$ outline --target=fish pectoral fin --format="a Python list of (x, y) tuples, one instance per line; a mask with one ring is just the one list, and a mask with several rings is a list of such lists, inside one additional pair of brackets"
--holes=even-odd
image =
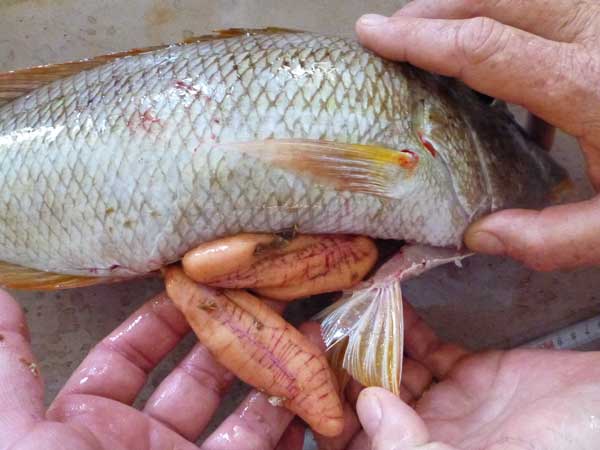
[(229, 144), (222, 144), (223, 148), (233, 147), (243, 153), (295, 173), (305, 173), (321, 184), (330, 185), (336, 189), (393, 198), (393, 188), (403, 176), (410, 176), (418, 163), (418, 156), (409, 150), (395, 150), (381, 146), (334, 142), (330, 141), (295, 139), (270, 140)]
[(285, 33), (298, 33), (302, 31), (273, 27), (259, 29), (242, 29), (238, 28), (223, 30), (217, 30), (214, 34), (189, 37), (180, 42), (140, 48), (136, 48), (129, 50), (101, 55), (88, 59), (40, 66), (2, 73), (0, 73), (0, 106), (29, 93), (40, 87), (55, 81), (108, 63), (114, 60), (159, 50), (172, 46), (190, 44), (228, 38), (243, 35), (261, 35)]
[(403, 316), (401, 287), (398, 279), (384, 283), (369, 285), (347, 293), (338, 301), (320, 313), (316, 318), (321, 322), (322, 334), (328, 353), (330, 364), (344, 384), (344, 371), (366, 387), (373, 386), (383, 387), (399, 396), (403, 355)]
[(0, 262), (0, 286), (13, 289), (22, 290), (56, 290), (83, 287), (107, 282), (106, 278), (96, 277), (89, 277), (69, 275), (41, 271), (5, 262)]

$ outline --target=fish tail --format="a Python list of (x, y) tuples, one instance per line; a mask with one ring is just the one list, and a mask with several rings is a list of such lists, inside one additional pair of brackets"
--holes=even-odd
[(379, 386), (399, 395), (403, 355), (403, 320), (402, 293), (399, 279), (387, 279), (380, 282), (365, 284), (352, 291), (345, 292), (341, 299), (324, 310), (315, 318), (321, 322), (322, 334), (327, 350), (329, 362), (335, 372), (342, 387), (346, 384), (349, 375), (365, 386)]

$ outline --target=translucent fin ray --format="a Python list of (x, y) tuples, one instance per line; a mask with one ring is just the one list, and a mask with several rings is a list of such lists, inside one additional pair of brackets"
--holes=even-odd
[(459, 266), (463, 259), (472, 255), (455, 249), (441, 248), (415, 244), (403, 247), (393, 257), (380, 267), (372, 277), (352, 291), (344, 293), (341, 299), (318, 314), (315, 319), (321, 322), (322, 335), (328, 352), (329, 361), (342, 386), (347, 382), (348, 374), (365, 386), (380, 386), (399, 395), (403, 355), (403, 313), (401, 283), (436, 267), (453, 262)]
[[(394, 282), (371, 286), (345, 294), (343, 298), (323, 311), (317, 318), (321, 319), (322, 335), (330, 357), (330, 362), (335, 370), (343, 369), (364, 386), (379, 386), (399, 395), (403, 355), (403, 327), (402, 294), (399, 280)], [(345, 350), (337, 348), (345, 345)]]
[(336, 189), (393, 198), (392, 188), (402, 176), (410, 176), (418, 159), (412, 152), (399, 151), (381, 146), (345, 143), (318, 140), (289, 139), (285, 140), (270, 140), (221, 145), (222, 149), (232, 148), (259, 159), (267, 161), (291, 172), (307, 174), (318, 182), (336, 187)]

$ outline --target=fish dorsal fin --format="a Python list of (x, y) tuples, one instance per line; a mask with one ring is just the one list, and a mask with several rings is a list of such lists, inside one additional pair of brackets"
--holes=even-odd
[(213, 34), (189, 37), (180, 42), (134, 49), (102, 55), (79, 61), (71, 61), (63, 63), (46, 65), (12, 71), (0, 74), (0, 105), (7, 103), (53, 81), (73, 75), (83, 71), (92, 69), (118, 59), (164, 49), (173, 46), (191, 44), (246, 35), (263, 35), (285, 33), (298, 33), (302, 31), (273, 27), (261, 29), (250, 29), (236, 28), (221, 30), (216, 30)]
[(409, 150), (396, 150), (377, 145), (368, 145), (318, 140), (294, 139), (272, 140), (226, 144), (220, 145), (225, 152), (230, 147), (242, 153), (294, 173), (303, 173), (320, 183), (337, 189), (389, 198), (394, 198), (394, 186), (404, 177), (411, 177), (418, 164), (419, 158), (415, 153)]
[[(205, 39), (207, 40), (242, 36), (244, 35), (251, 36), (270, 35), (274, 34), (295, 33), (304, 33), (306, 31), (279, 27), (267, 27), (265, 28), (235, 28), (216, 30), (213, 35), (201, 36), (200, 39)], [(191, 37), (192, 40), (199, 39)]]
[(53, 64), (12, 71), (4, 73), (0, 73), (0, 105), (8, 102), (24, 95), (42, 86), (57, 80), (63, 78), (103, 65), (114, 60), (162, 49), (169, 46), (163, 45), (136, 49), (103, 55), (92, 58), (79, 61), (73, 61), (57, 64)]
[(0, 286), (13, 289), (22, 290), (37, 290), (44, 291), (83, 287), (107, 282), (107, 278), (95, 277), (90, 277), (67, 275), (49, 272), (45, 272), (5, 262), (0, 262)]

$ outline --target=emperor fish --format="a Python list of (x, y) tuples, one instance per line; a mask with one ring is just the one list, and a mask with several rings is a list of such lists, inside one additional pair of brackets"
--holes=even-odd
[[(301, 234), (341, 233), (400, 240), (417, 244), (390, 261), (375, 277), (328, 309), (323, 317), (324, 339), (345, 369), (363, 383), (382, 385), (397, 392), (402, 355), (400, 281), (429, 267), (455, 259), (466, 227), (478, 217), (505, 207), (539, 207), (566, 177), (565, 172), (531, 141), (502, 105), (490, 104), (458, 82), (380, 58), (349, 39), (278, 29), (229, 31), (187, 43), (101, 57), (91, 60), (13, 72), (0, 77), (0, 156), (0, 285), (33, 289), (73, 287), (146, 275), (180, 259), (184, 253), (200, 243), (242, 232), (276, 232), (294, 227)], [(423, 248), (452, 249), (423, 256)]]

